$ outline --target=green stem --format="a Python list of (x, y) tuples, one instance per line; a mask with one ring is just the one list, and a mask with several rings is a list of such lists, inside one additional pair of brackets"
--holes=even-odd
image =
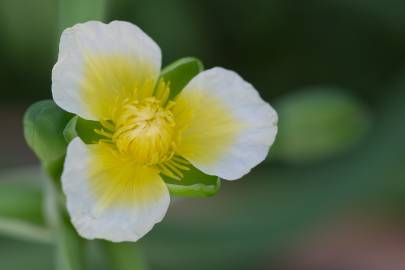
[(59, 192), (54, 182), (49, 179), (46, 186), (46, 198), (45, 209), (47, 220), (53, 229), (57, 252), (56, 265), (56, 270), (85, 270), (84, 253), (84, 240), (80, 238), (64, 214), (64, 207), (61, 203)]
[(141, 249), (139, 248), (137, 244), (131, 243), (114, 243), (103, 241), (102, 244), (107, 254), (109, 269), (120, 270), (146, 270), (148, 269), (146, 261)]

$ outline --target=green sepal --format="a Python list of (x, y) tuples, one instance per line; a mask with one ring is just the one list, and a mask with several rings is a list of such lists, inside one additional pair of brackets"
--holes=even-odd
[(196, 58), (192, 57), (185, 57), (187, 58), (182, 58), (172, 63), (167, 66), (162, 70), (160, 78), (166, 82), (170, 82), (170, 99), (172, 99), (178, 95), (192, 78), (194, 77), (204, 69), (202, 62)]
[(45, 171), (55, 180), (59, 179), (63, 169), (63, 163), (67, 147), (67, 143), (63, 136), (63, 132), (66, 125), (72, 117), (73, 115), (61, 109), (51, 100), (43, 100), (31, 105), (26, 112), (23, 119), (24, 135), (27, 143), (40, 160)]
[(33, 104), (29, 107), (24, 116), (23, 124), (24, 128), (24, 135), (28, 145), (42, 162), (52, 162), (58, 160), (65, 155), (67, 144), (63, 136), (63, 131), (66, 125), (73, 115), (60, 109), (52, 100), (44, 100)]
[(105, 137), (96, 133), (95, 130), (100, 130), (104, 128), (100, 123), (96, 121), (86, 120), (77, 116), (75, 116), (68, 122), (63, 132), (63, 136), (68, 143), (76, 137), (80, 137), (84, 143), (89, 144), (95, 143), (101, 139), (105, 138)]
[(168, 187), (171, 194), (175, 196), (188, 197), (206, 197), (214, 195), (219, 191), (220, 187), (220, 180), (217, 176), (213, 176), (207, 175), (195, 168), (196, 167), (191, 166), (189, 171), (183, 171), (184, 176), (181, 180), (177, 180), (163, 175), (162, 176)]

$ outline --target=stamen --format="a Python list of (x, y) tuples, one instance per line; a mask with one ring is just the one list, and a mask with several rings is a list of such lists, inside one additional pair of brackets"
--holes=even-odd
[(179, 156), (174, 156), (173, 159), (173, 161), (177, 161), (175, 162), (180, 163), (188, 165), (191, 163), (189, 161)]
[(115, 130), (111, 138), (120, 152), (131, 156), (139, 163), (147, 165), (152, 165), (164, 162), (173, 156), (176, 143), (178, 136), (175, 127), (174, 117), (171, 111), (164, 108), (160, 105), (160, 101), (155, 97), (147, 97), (141, 101), (136, 101), (124, 105), (115, 125)]
[(100, 143), (98, 144), (104, 143), (109, 144), (113, 144), (112, 140), (108, 139), (101, 139), (99, 140), (95, 143)]
[(167, 176), (176, 180), (181, 180), (181, 177), (177, 176), (172, 172), (164, 165), (161, 164), (157, 166), (161, 173)]
[(113, 137), (113, 133), (110, 132), (103, 129), (94, 129), (94, 132), (99, 135), (112, 139)]
[(177, 168), (170, 163), (171, 162), (167, 162), (163, 164), (166, 166), (167, 166), (167, 168), (171, 170), (175, 175), (181, 178), (183, 178), (184, 174)]
[(173, 156), (171, 159), (165, 162), (158, 165), (158, 169), (160, 169), (161, 173), (169, 177), (177, 180), (181, 180), (184, 176), (183, 172), (180, 170), (187, 171), (191, 169), (186, 165), (191, 165), (188, 161), (183, 158), (179, 156)]
[(106, 120), (102, 119), (101, 121), (100, 119), (100, 124), (109, 131), (113, 132), (115, 130), (115, 126), (110, 120)]
[(175, 162), (176, 161), (171, 160), (167, 163), (169, 163), (176, 167), (177, 168), (181, 169), (182, 170), (190, 170), (190, 168), (186, 166)]
[(102, 135), (106, 139), (100, 139), (99, 143), (115, 144), (116, 153), (140, 165), (152, 166), (159, 170), (162, 174), (174, 179), (179, 180), (184, 177), (183, 171), (190, 170), (190, 163), (183, 158), (175, 154), (177, 145), (180, 138), (179, 132), (176, 128), (175, 118), (171, 110), (176, 103), (173, 101), (169, 101), (170, 91), (169, 83), (160, 80), (154, 89), (152, 80), (145, 80), (141, 86), (138, 85), (134, 87), (132, 99), (125, 99), (118, 108), (114, 112), (113, 119), (102, 119), (100, 122), (103, 128), (95, 130), (97, 134)]
[(170, 94), (170, 84), (168, 83), (166, 83), (161, 79), (158, 84), (156, 91), (155, 96), (160, 102), (161, 106), (164, 106), (166, 103)]

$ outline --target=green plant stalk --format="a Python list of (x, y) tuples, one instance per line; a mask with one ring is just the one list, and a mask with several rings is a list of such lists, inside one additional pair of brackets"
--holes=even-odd
[(56, 246), (56, 270), (84, 270), (84, 257), (83, 246), (84, 240), (79, 237), (69, 221), (65, 218), (63, 202), (60, 198), (58, 186), (54, 185), (56, 181), (52, 181), (49, 179), (46, 186), (45, 193), (46, 193), (45, 208), (46, 217), (49, 224), (53, 230), (53, 234)]

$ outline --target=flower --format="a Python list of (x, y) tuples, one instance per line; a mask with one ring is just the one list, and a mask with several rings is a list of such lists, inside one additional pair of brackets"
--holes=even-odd
[(94, 130), (105, 138), (93, 144), (86, 144), (79, 138), (75, 138), (68, 146), (61, 182), (67, 201), (67, 208), (73, 224), (80, 235), (89, 239), (99, 238), (116, 242), (125, 241), (136, 241), (150, 231), (154, 225), (162, 220), (168, 208), (170, 199), (168, 188), (162, 179), (162, 175), (181, 180), (184, 171), (193, 166), (208, 175), (214, 175), (227, 180), (235, 180), (246, 174), (255, 166), (264, 160), (277, 132), (277, 115), (270, 105), (263, 101), (255, 89), (234, 72), (221, 68), (213, 68), (200, 73), (190, 81), (178, 96), (170, 100), (170, 83), (159, 79), (161, 64), (161, 51), (157, 44), (138, 27), (127, 22), (115, 21), (108, 24), (92, 21), (66, 29), (61, 36), (58, 59), (52, 71), (52, 91), (54, 100), (60, 107), (85, 119), (99, 121), (104, 129)]

